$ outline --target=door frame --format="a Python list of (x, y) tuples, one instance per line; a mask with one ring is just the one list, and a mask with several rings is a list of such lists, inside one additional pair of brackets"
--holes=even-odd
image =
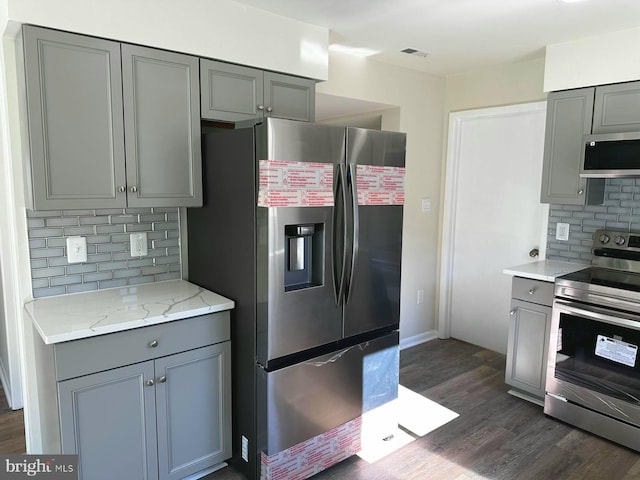
[[(458, 179), (460, 171), (460, 159), (462, 136), (462, 126), (467, 122), (481, 119), (518, 116), (541, 112), (546, 112), (546, 101), (537, 102), (453, 112), (449, 116), (449, 123), (445, 172), (445, 182), (439, 280), (438, 325), (438, 338), (449, 338), (451, 330), (451, 309), (454, 250), (453, 246), (456, 238), (455, 225), (457, 210), (458, 186)], [(546, 242), (549, 204), (543, 204), (544, 211), (538, 259), (544, 259), (546, 255)]]

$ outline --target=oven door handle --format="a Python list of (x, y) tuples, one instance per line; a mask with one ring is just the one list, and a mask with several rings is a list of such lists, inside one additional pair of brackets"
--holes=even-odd
[[(591, 305), (587, 305), (560, 299), (555, 299), (553, 305), (553, 309), (562, 312), (579, 316), (583, 316), (614, 325), (625, 327), (635, 330), (640, 330), (640, 316), (627, 312), (619, 312), (609, 309)], [(603, 299), (610, 300), (609, 297), (603, 297)]]

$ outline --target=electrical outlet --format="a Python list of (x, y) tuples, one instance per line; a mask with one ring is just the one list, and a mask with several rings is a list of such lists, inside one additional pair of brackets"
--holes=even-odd
[(566, 241), (569, 239), (569, 224), (567, 223), (557, 223), (556, 230), (556, 237), (555, 237), (557, 240)]
[(242, 438), (242, 442), (241, 451), (242, 459), (246, 462), (248, 462), (248, 440), (243, 434)]
[(424, 299), (425, 291), (424, 289), (418, 289), (417, 292), (417, 304), (421, 304), (424, 303)]
[(71, 237), (67, 237), (66, 241), (67, 249), (67, 259), (68, 263), (78, 263), (87, 261), (87, 248), (86, 237), (75, 236)]
[(423, 213), (430, 212), (431, 210), (431, 199), (429, 198), (423, 198), (421, 201), (421, 210)]
[(134, 233), (130, 234), (130, 253), (132, 257), (137, 257), (144, 256), (148, 255), (147, 240), (147, 232), (142, 232), (140, 233)]

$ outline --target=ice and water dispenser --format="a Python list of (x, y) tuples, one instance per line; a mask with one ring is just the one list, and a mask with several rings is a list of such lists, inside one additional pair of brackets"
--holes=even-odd
[(324, 224), (298, 224), (285, 226), (285, 253), (284, 257), (285, 265), (285, 276), (284, 281), (285, 291), (292, 291), (322, 285), (323, 281), (324, 234)]

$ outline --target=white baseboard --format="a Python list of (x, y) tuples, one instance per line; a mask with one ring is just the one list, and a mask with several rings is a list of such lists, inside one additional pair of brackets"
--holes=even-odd
[(399, 346), (400, 350), (424, 343), (432, 340), (438, 338), (438, 330), (432, 330), (427, 332), (407, 338), (400, 340)]

